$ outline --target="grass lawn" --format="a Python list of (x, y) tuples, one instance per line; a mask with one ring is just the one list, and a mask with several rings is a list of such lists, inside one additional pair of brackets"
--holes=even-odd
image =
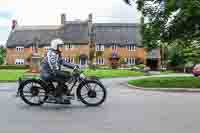
[[(136, 72), (125, 70), (103, 70), (99, 69), (95, 70), (85, 69), (84, 74), (85, 72), (86, 76), (95, 76), (99, 78), (115, 77), (119, 77), (136, 76), (143, 76), (144, 74), (140, 72)], [(8, 69), (6, 70), (0, 70), (0, 81), (14, 81), (18, 80), (18, 78), (22, 76), (27, 70), (26, 69), (22, 70), (12, 70), (14, 69), (10, 70)]]
[(135, 80), (131, 80), (128, 82), (131, 86), (132, 85), (140, 87), (153, 88), (199, 88), (200, 90), (200, 78), (196, 77), (154, 77), (152, 78), (147, 78)]
[(100, 69), (95, 70), (87, 69), (83, 72), (88, 76), (95, 76), (99, 78), (106, 78), (117, 77), (121, 77), (136, 76), (142, 76), (145, 74), (141, 72), (136, 72), (127, 70), (123, 70), (109, 69), (104, 69), (106, 70)]
[(26, 70), (15, 70), (11, 69), (13, 70), (0, 70), (0, 81), (14, 81), (18, 80), (18, 78), (24, 74), (24, 72), (28, 71)]

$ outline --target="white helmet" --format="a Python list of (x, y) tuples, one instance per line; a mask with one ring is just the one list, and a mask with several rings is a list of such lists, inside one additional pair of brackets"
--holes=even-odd
[(51, 42), (51, 48), (55, 50), (59, 49), (58, 48), (58, 45), (64, 44), (64, 42), (60, 39), (53, 39)]

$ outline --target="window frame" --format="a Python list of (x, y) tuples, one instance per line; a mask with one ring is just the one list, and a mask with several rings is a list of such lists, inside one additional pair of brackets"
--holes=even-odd
[(16, 52), (23, 52), (24, 51), (24, 47), (22, 46), (17, 46), (16, 48)]
[(111, 49), (117, 51), (118, 47), (118, 44), (114, 44), (116, 43), (112, 44), (111, 48), (113, 48)]
[(96, 44), (96, 51), (104, 51), (104, 47), (106, 47), (102, 44)]
[(74, 48), (74, 45), (69, 43), (70, 44), (66, 44), (65, 47), (65, 49), (69, 50)]
[(104, 65), (104, 58), (96, 58), (96, 64), (100, 65)]
[(124, 59), (126, 60), (128, 65), (135, 65), (136, 63), (136, 58), (132, 57), (129, 57)]
[(127, 45), (127, 47), (128, 51), (136, 51), (136, 47), (135, 44), (131, 44)]
[(74, 63), (75, 62), (74, 57), (66, 57), (65, 60), (67, 63)]
[(18, 65), (24, 65), (25, 64), (25, 60), (23, 59), (15, 59), (15, 64)]
[(45, 46), (44, 49), (46, 51), (47, 51), (52, 47), (48, 46)]

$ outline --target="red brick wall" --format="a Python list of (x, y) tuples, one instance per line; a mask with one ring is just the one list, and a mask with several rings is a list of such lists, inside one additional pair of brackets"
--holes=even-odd
[[(18, 52), (17, 53), (16, 48), (7, 48), (7, 52), (6, 59), (7, 64), (15, 64), (15, 59), (24, 59), (25, 61), (25, 63), (27, 63), (26, 60), (28, 56), (32, 53), (32, 49), (30, 48), (24, 48), (24, 51)], [(63, 58), (64, 57), (75, 57), (80, 55), (83, 54), (88, 56), (89, 54), (89, 45), (85, 44), (86, 45), (80, 45), (77, 47), (71, 49), (61, 48)], [(120, 57), (123, 58), (130, 58), (128, 57), (137, 58), (135, 59), (139, 58), (145, 60), (145, 52), (144, 48), (136, 48), (136, 50), (134, 51), (128, 51), (128, 49), (126, 48), (117, 48), (117, 52)], [(112, 48), (105, 48), (103, 52), (102, 58), (103, 56), (105, 65), (108, 65), (109, 63), (108, 57), (109, 58), (111, 56), (112, 52)], [(45, 48), (38, 48), (38, 51), (39, 55), (43, 57), (47, 51), (46, 52)]]
[(15, 50), (17, 49), (15, 48), (7, 48), (6, 51), (6, 63), (9, 64), (15, 64), (15, 60), (18, 59), (24, 59), (25, 60), (25, 64), (27, 64), (26, 60), (31, 53), (32, 53), (32, 49), (30, 48), (24, 48), (24, 50), (19, 52)]
[[(130, 58), (131, 57), (136, 59), (139, 58), (143, 60), (145, 60), (145, 52), (144, 48), (136, 48), (136, 50), (134, 51), (128, 51), (128, 49), (126, 48), (117, 48), (117, 53), (122, 59), (126, 58)], [(104, 63), (105, 65), (109, 65), (110, 64), (109, 59), (109, 58), (112, 54), (112, 48), (105, 48), (103, 52), (102, 58), (103, 56), (104, 58)]]

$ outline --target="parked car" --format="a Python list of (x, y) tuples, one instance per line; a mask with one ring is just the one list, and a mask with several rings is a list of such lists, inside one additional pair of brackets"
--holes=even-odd
[(198, 65), (195, 65), (192, 71), (193, 75), (196, 77), (200, 76), (200, 64), (196, 64)]

